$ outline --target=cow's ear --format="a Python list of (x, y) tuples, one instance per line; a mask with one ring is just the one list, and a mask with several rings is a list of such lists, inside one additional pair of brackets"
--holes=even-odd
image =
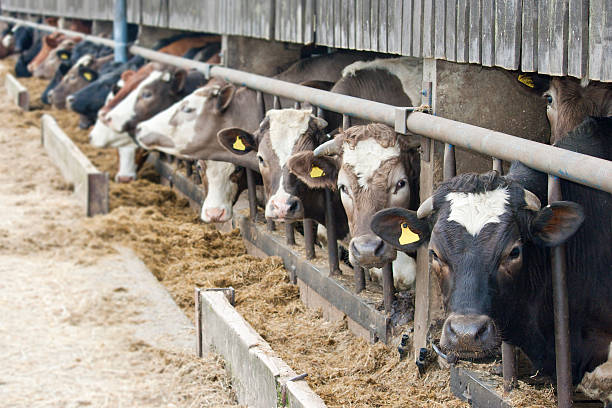
[(67, 50), (58, 50), (57, 53), (58, 58), (62, 61), (69, 61), (71, 57), (71, 52)]
[(516, 78), (519, 83), (526, 89), (531, 91), (539, 95), (546, 91), (550, 86), (550, 78), (546, 76), (540, 75), (533, 73), (519, 73)]
[(254, 150), (257, 151), (257, 143), (253, 135), (239, 128), (227, 128), (219, 131), (217, 135), (219, 143), (226, 149), (232, 153), (239, 155), (243, 155)]
[(379, 211), (375, 214), (371, 222), (371, 230), (382, 239), (393, 247), (404, 252), (413, 252), (421, 245), (429, 240), (430, 234), (430, 227), (428, 218), (419, 219), (416, 212), (402, 208), (390, 208)]
[(89, 68), (81, 66), (79, 66), (79, 76), (89, 83), (93, 82), (98, 78), (98, 74), (97, 71), (89, 69)]
[(326, 188), (337, 189), (338, 164), (335, 158), (327, 156), (314, 156), (313, 151), (304, 151), (295, 154), (290, 157), (287, 162), (288, 169), (292, 173), (308, 186), (311, 188)]
[(181, 69), (175, 72), (173, 76), (172, 83), (172, 88), (173, 92), (177, 94), (183, 91), (186, 81), (187, 76), (187, 72), (185, 70)]
[(530, 227), (531, 234), (535, 243), (542, 246), (551, 247), (557, 246), (563, 243), (575, 233), (582, 224), (584, 220), (584, 214), (582, 206), (573, 202), (565, 201), (554, 202), (538, 211), (538, 212), (531, 222)]
[(216, 107), (219, 112), (224, 112), (229, 106), (232, 100), (236, 90), (235, 85), (229, 84), (218, 90), (217, 99), (217, 103)]

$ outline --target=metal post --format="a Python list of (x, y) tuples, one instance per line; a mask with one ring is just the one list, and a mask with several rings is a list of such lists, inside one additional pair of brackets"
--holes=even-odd
[(316, 225), (313, 219), (304, 218), (303, 222), (304, 232), (305, 247), (306, 259), (310, 260), (315, 258), (315, 250), (314, 246), (315, 242), (315, 229)]
[(503, 171), (502, 164), (502, 160), (497, 158), (493, 158), (493, 170), (497, 171), (500, 175), (501, 175)]
[(383, 283), (383, 299), (384, 303), (385, 313), (390, 314), (392, 310), (392, 306), (393, 304), (395, 291), (393, 278), (393, 274), (392, 263), (389, 263), (384, 266), (382, 271)]
[[(257, 104), (260, 118), (265, 118), (266, 112), (265, 101), (263, 92), (258, 91), (256, 92)], [(249, 193), (249, 202), (250, 206), (254, 207), (256, 212), (256, 194), (254, 180), (253, 183), (248, 185)], [(272, 220), (266, 219), (266, 227), (269, 232), (275, 230), (275, 225)], [(247, 169), (247, 177), (250, 171), (251, 173), (251, 177), (254, 177), (251, 170)], [(251, 197), (253, 197), (254, 204), (251, 204)], [(251, 217), (253, 221), (255, 221), (255, 217)]]
[(196, 350), (198, 358), (203, 356), (202, 343), (202, 312), (201, 295), (201, 291), (199, 288), (195, 288), (195, 315), (196, 337)]
[(113, 26), (113, 35), (115, 43), (114, 57), (114, 61), (123, 63), (127, 62), (127, 8), (126, 4), (127, 0), (115, 0), (115, 10)]
[(293, 223), (286, 222), (285, 225), (286, 243), (289, 245), (295, 245), (295, 240), (294, 227)]
[(254, 177), (254, 171), (248, 168), (245, 168), (247, 179), (248, 196), (249, 204), (250, 219), (255, 222), (256, 220), (257, 213), (256, 190), (255, 182)]
[(511, 391), (514, 387), (517, 377), (517, 371), (516, 358), (515, 347), (505, 342), (502, 342), (502, 361), (503, 383), (504, 392), (507, 393)]
[(456, 176), (456, 172), (455, 149), (453, 145), (446, 143), (444, 148), (443, 167), (443, 177), (445, 181)]
[(194, 161), (190, 160), (186, 160), (185, 162), (186, 168), (186, 175), (187, 177), (191, 177), (193, 175), (193, 171)]
[(354, 277), (355, 289), (355, 293), (359, 293), (365, 289), (365, 277), (364, 268), (360, 267), (358, 264), (354, 264), (356, 265), (353, 265)]
[[(551, 248), (552, 278), (555, 342), (558, 408), (567, 408), (572, 406), (572, 383), (570, 345), (569, 322), (569, 310), (567, 289), (566, 268), (566, 260), (565, 245)], [(548, 175), (548, 202), (551, 203), (562, 199), (559, 179), (555, 176)]]
[(334, 217), (332, 205), (332, 192), (329, 188), (325, 188), (325, 217), (327, 233), (328, 246), (329, 270), (330, 276), (340, 272), (339, 267), (338, 249), (337, 242), (337, 237), (334, 222)]
[(279, 96), (275, 95), (274, 94), (273, 101), (273, 109), (282, 109)]

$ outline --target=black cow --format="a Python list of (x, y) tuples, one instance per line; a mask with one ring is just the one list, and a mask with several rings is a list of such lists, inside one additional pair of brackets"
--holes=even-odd
[(16, 77), (31, 77), (32, 73), (28, 70), (27, 66), (36, 56), (42, 48), (42, 39), (38, 39), (29, 49), (21, 54), (18, 59), (15, 66)]
[(35, 31), (33, 28), (24, 26), (19, 26), (13, 30), (14, 42), (14, 49), (16, 53), (20, 53), (29, 49), (33, 45), (35, 38)]
[[(602, 370), (592, 372), (609, 358), (612, 334), (612, 194), (561, 180), (563, 198), (570, 201), (554, 202), (540, 209), (539, 200), (529, 189), (544, 195), (546, 176), (514, 162), (509, 173), (504, 178), (495, 172), (483, 174), (463, 174), (443, 183), (430, 199), (426, 200), (416, 213), (402, 209), (392, 209), (379, 212), (372, 221), (372, 229), (387, 242), (404, 251), (410, 251), (429, 240), (431, 270), (438, 278), (448, 316), (444, 324), (440, 345), (449, 352), (461, 356), (484, 355), (497, 348), (501, 339), (519, 347), (528, 355), (536, 368), (551, 376), (555, 373), (555, 348), (552, 304), (551, 263), (548, 247), (566, 243), (567, 277), (569, 296), (572, 371), (574, 385), (584, 379), (589, 381), (580, 385), (591, 395), (612, 402), (612, 373), (602, 374)], [(612, 132), (612, 118), (589, 118), (557, 143), (558, 147), (610, 160), (610, 136)], [(597, 375), (608, 375), (603, 379), (596, 379)]]

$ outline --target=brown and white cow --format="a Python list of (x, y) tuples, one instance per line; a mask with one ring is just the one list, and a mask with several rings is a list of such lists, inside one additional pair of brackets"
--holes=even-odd
[(522, 74), (518, 77), (520, 82), (545, 98), (547, 102), (547, 116), (550, 122), (551, 132), (550, 144), (554, 144), (585, 120), (588, 116), (603, 117), (612, 116), (612, 83), (586, 82), (567, 77), (552, 77), (530, 74)]
[[(283, 222), (293, 222), (308, 218), (314, 219), (320, 224), (325, 225), (325, 191), (321, 189), (311, 189), (289, 172), (287, 162), (292, 155), (304, 151), (311, 151), (329, 138), (326, 133), (327, 122), (313, 115), (310, 110), (292, 109), (268, 110), (258, 130), (253, 134), (238, 128), (231, 128), (220, 131), (218, 135), (219, 143), (231, 152), (239, 156), (253, 151), (257, 153), (258, 168), (263, 180), (265, 199), (265, 218)], [(344, 238), (348, 232), (347, 220), (338, 196), (334, 193), (332, 205), (335, 213), (334, 224), (339, 238)]]
[(70, 52), (81, 39), (79, 38), (66, 38), (55, 48), (51, 50), (47, 56), (32, 72), (33, 76), (40, 78), (51, 79), (59, 66), (64, 61), (70, 61)]
[[(348, 219), (351, 239), (349, 247), (349, 260), (365, 268), (381, 268), (386, 264), (395, 260), (398, 254), (394, 248), (375, 235), (370, 228), (370, 222), (377, 211), (390, 207), (416, 208), (418, 204), (418, 184), (420, 164), (417, 149), (418, 144), (396, 134), (392, 128), (382, 124), (356, 125), (339, 134), (333, 139), (316, 148), (313, 152), (302, 152), (292, 156), (287, 163), (289, 170), (311, 188), (321, 188), (326, 187), (338, 190)], [(404, 255), (399, 255), (407, 265), (394, 265), (394, 279), (399, 287), (408, 287), (415, 279), (415, 264), (413, 259), (408, 260)]]
[[(261, 120), (255, 91), (242, 87), (238, 87), (220, 78), (212, 78), (206, 86), (197, 90), (170, 108), (138, 126), (137, 131), (137, 138), (140, 144), (147, 148), (160, 150), (176, 156), (195, 159), (199, 158), (228, 161), (256, 170), (258, 169), (258, 163), (254, 153), (241, 156), (237, 156), (224, 149), (217, 141), (217, 133), (224, 128), (238, 127), (252, 132), (256, 130)], [(348, 54), (339, 53), (310, 58), (299, 61), (274, 78), (290, 82), (298, 83), (310, 80), (335, 81), (340, 78), (342, 69), (359, 58)], [(272, 103), (271, 98), (266, 98), (266, 104), (269, 108)]]
[(55, 32), (42, 38), (42, 48), (34, 58), (28, 65), (27, 68), (32, 74), (36, 68), (45, 60), (53, 49), (57, 48), (60, 43), (68, 37), (62, 33), (58, 32)]

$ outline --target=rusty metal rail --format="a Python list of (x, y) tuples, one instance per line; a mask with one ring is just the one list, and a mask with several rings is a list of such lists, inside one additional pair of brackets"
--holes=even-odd
[[(520, 160), (529, 167), (551, 175), (549, 199), (561, 199), (554, 193), (557, 177), (612, 193), (612, 162), (520, 138), (499, 132), (419, 112), (414, 112), (415, 108), (402, 108), (298, 85), (237, 70), (190, 60), (157, 52), (133, 44), (129, 49), (130, 53), (152, 60), (188, 69), (193, 68), (202, 71), (207, 77), (216, 76), (259, 92), (263, 101), (263, 93), (294, 100), (298, 103), (307, 102), (319, 109), (324, 109), (343, 114), (347, 125), (351, 116), (392, 126), (400, 133), (414, 133), (446, 144), (444, 158), (444, 177), (455, 176), (455, 160), (454, 150), (456, 146), (493, 157), (492, 165), (495, 170), (501, 171), (501, 160)], [(569, 353), (569, 332), (567, 326), (567, 291), (562, 247), (552, 251), (554, 291), (555, 327), (557, 362), (557, 380), (559, 387), (559, 405), (564, 407), (571, 405), (571, 375)], [(76, 32), (24, 21), (0, 15), (0, 20), (28, 25), (45, 31), (61, 31), (69, 35), (78, 36), (93, 42), (114, 47), (114, 41)], [(331, 274), (337, 267), (337, 247), (333, 229), (328, 229), (328, 237), (333, 239), (328, 242)], [(247, 171), (251, 214), (253, 220), (256, 214), (254, 187), (252, 173)], [(385, 309), (390, 308), (389, 283), (390, 268), (385, 268)], [(355, 275), (358, 288), (365, 284), (362, 271), (357, 265)], [(504, 372), (510, 377), (513, 370), (511, 362), (507, 362)], [(326, 219), (332, 220), (328, 196)], [(512, 380), (506, 377), (506, 384), (511, 384)], [(261, 105), (262, 115), (266, 108)], [(427, 154), (422, 160), (428, 161)], [(424, 143), (425, 149), (430, 143)], [(307, 245), (307, 254), (311, 254)]]

